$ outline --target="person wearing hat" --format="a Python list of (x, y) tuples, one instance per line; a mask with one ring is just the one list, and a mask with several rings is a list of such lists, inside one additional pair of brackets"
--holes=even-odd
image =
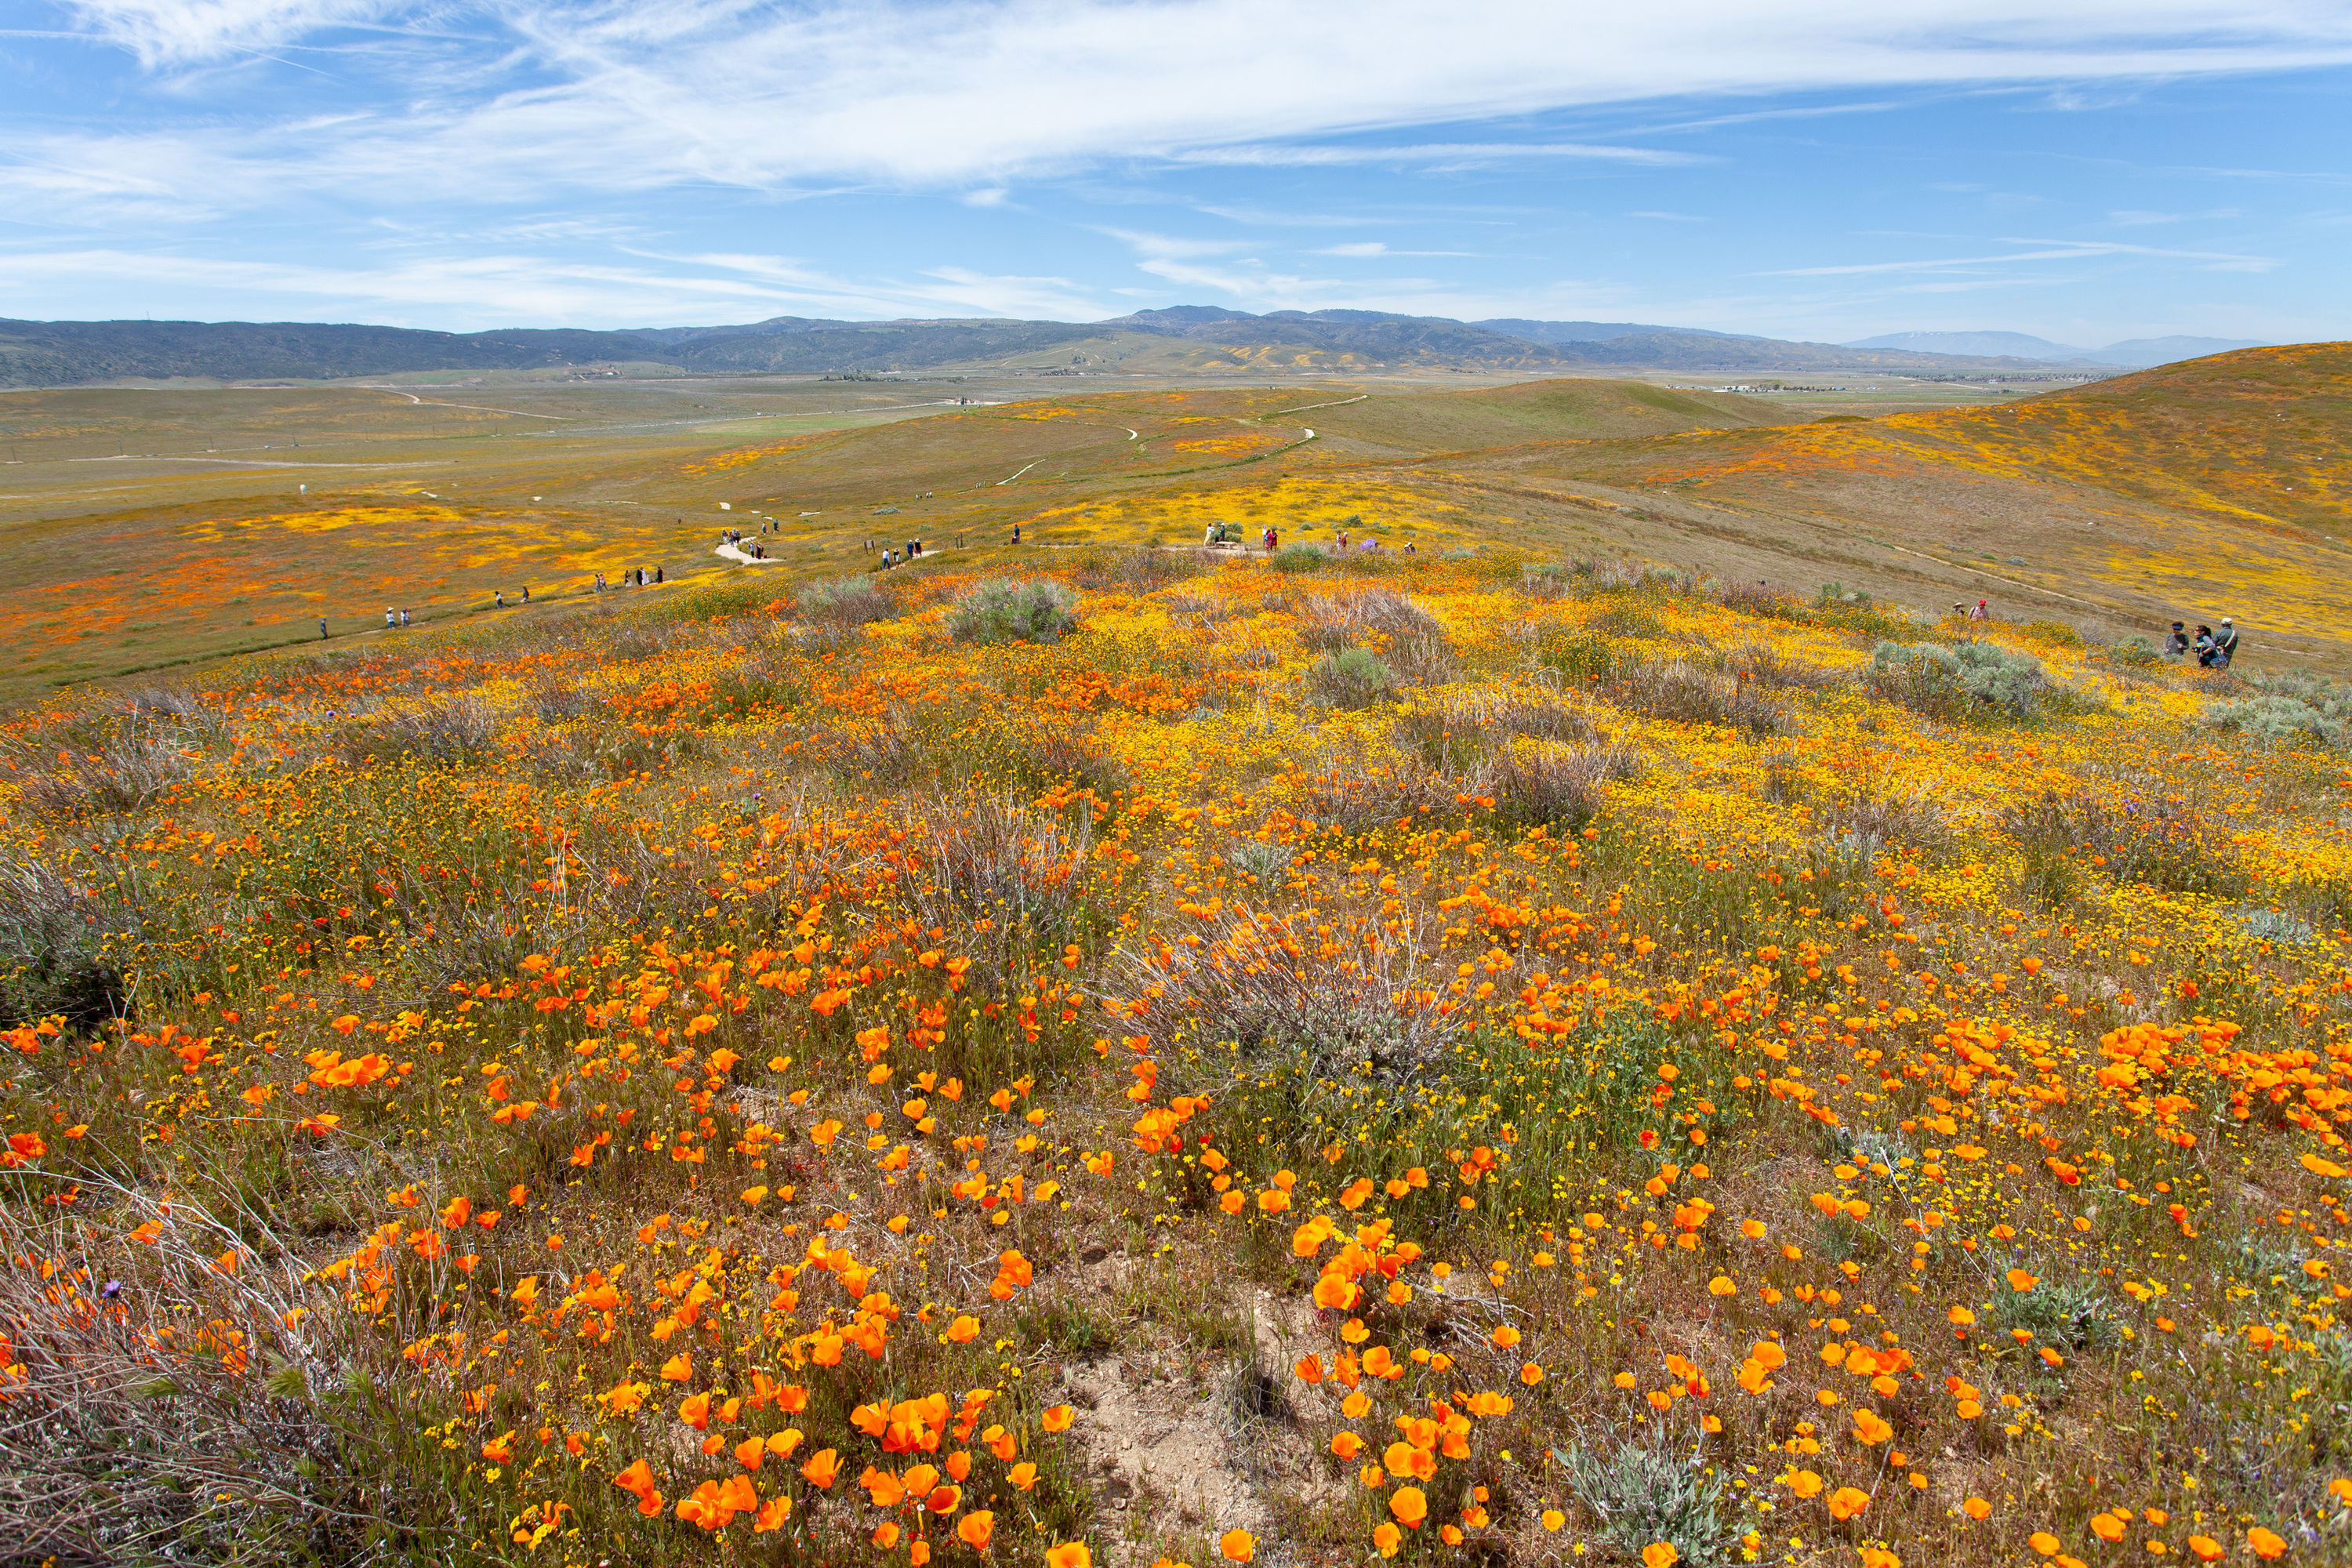
[(2169, 634), (2165, 644), (2164, 652), (2167, 657), (2176, 658), (2185, 658), (2189, 648), (2189, 639), (2183, 622), (2176, 620), (2171, 626)]
[(2215, 639), (2216, 667), (2227, 668), (2233, 660), (2238, 645), (2239, 636), (2231, 618), (2225, 617), (2221, 624), (2220, 632)]

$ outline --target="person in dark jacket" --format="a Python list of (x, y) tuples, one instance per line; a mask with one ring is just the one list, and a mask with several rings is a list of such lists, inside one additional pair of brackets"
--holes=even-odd
[(2220, 656), (2210, 626), (2201, 624), (2197, 627), (2193, 644), (2193, 651), (2200, 668), (2214, 668)]
[(2220, 634), (2214, 638), (2217, 656), (2216, 668), (2228, 668), (2233, 661), (2239, 640), (2239, 636), (2232, 620), (2225, 616)]

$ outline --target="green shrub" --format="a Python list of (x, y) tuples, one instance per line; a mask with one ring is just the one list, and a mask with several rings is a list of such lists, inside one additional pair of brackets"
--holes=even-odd
[(1397, 686), (1391, 670), (1367, 648), (1353, 647), (1320, 657), (1309, 671), (1308, 683), (1318, 697), (1331, 707), (1353, 709), (1366, 708), (1393, 698)]
[(2015, 717), (2026, 717), (2038, 710), (2052, 685), (2039, 660), (1986, 642), (1966, 642), (1952, 646), (1932, 643), (1900, 644), (1881, 640), (1874, 650), (1865, 682), (1874, 694), (1937, 719), (1958, 720), (1977, 710), (1990, 710)]
[(1049, 580), (1014, 581), (999, 577), (983, 582), (957, 599), (948, 616), (949, 630), (960, 641), (986, 644), (1021, 641), (1045, 643), (1056, 641), (1076, 629), (1076, 596), (1070, 589)]
[(1328, 563), (1329, 558), (1321, 548), (1309, 544), (1296, 543), (1279, 548), (1271, 558), (1276, 570), (1293, 574), (1314, 570)]
[(2287, 671), (2256, 678), (2257, 695), (2247, 699), (2216, 702), (2207, 709), (2204, 721), (2214, 729), (2273, 744), (2336, 747), (2352, 742), (2352, 686), (2300, 671)]
[(2135, 635), (2122, 639), (2111, 645), (2108, 653), (2112, 663), (2133, 668), (2148, 668), (2159, 663), (2161, 657), (2158, 649), (2144, 637)]
[(803, 584), (795, 593), (795, 602), (803, 616), (809, 621), (845, 627), (859, 626), (888, 618), (891, 603), (869, 577), (862, 574)]
[(1588, 1452), (1580, 1444), (1552, 1457), (1560, 1461), (1570, 1488), (1594, 1519), (1592, 1535), (1612, 1560), (1640, 1562), (1645, 1546), (1663, 1542), (1675, 1548), (1678, 1563), (1691, 1568), (1716, 1568), (1732, 1560), (1733, 1531), (1722, 1521), (1725, 1489), (1696, 1444), (1686, 1452), (1660, 1428), (1635, 1441), (1631, 1436), (1615, 1445), (1613, 1453)]
[[(1997, 1291), (1987, 1326), (2004, 1336), (2021, 1329), (2031, 1334), (2034, 1342), (2069, 1352), (2105, 1349), (2116, 1343), (2119, 1336), (2112, 1305), (2092, 1284), (2082, 1280), (2053, 1278), (2021, 1292), (2004, 1284)], [(2044, 1273), (2056, 1274), (2055, 1268), (2044, 1268)]]

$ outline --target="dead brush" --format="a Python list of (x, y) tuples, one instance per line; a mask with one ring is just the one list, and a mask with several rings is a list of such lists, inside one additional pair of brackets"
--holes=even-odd
[(1439, 703), (1408, 708), (1398, 719), (1398, 737), (1425, 760), (1438, 766), (1463, 765), (1518, 737), (1569, 743), (1591, 741), (1596, 732), (1583, 708), (1550, 696), (1515, 691), (1476, 690), (1448, 694)]
[(1442, 679), (1454, 669), (1458, 660), (1440, 622), (1404, 595), (1388, 589), (1364, 588), (1341, 594), (1310, 595), (1300, 607), (1301, 639), (1307, 647), (1338, 656), (1358, 647), (1370, 650), (1400, 679), (1408, 683), (1424, 683)]
[(811, 626), (835, 631), (853, 631), (866, 625), (889, 618), (894, 610), (889, 597), (867, 576), (861, 574), (806, 584), (795, 593), (795, 606), (803, 621)]
[(1843, 679), (1832, 671), (1807, 661), (1790, 659), (1763, 645), (1750, 644), (1729, 651), (1724, 658), (1723, 668), (1737, 679), (1766, 689), (1825, 690), (1844, 684)]
[(89, 746), (61, 748), (57, 761), (24, 767), (23, 800), (36, 814), (57, 818), (139, 810), (192, 778), (202, 754), (200, 743), (177, 720), (157, 718), (146, 710), (132, 709)]
[(1457, 811), (1465, 803), (1462, 782), (1456, 774), (1435, 768), (1415, 755), (1382, 759), (1356, 752), (1332, 760), (1316, 773), (1295, 796), (1289, 809), (1318, 827), (1353, 835), (1385, 826), (1424, 814)]
[(499, 715), (478, 698), (465, 698), (396, 708), (356, 717), (344, 726), (337, 737), (338, 750), (354, 766), (390, 763), (443, 766), (486, 759), (492, 753), (500, 728)]
[(1057, 959), (1065, 946), (1084, 933), (1088, 910), (1087, 866), (1093, 841), (1091, 817), (1082, 812), (1065, 816), (1035, 809), (1002, 792), (980, 792), (967, 796), (932, 795), (909, 804), (928, 854), (909, 891), (923, 925), (954, 933), (974, 960), (971, 979), (985, 994), (995, 996), (1020, 984), (1045, 952)]
[(106, 1203), (153, 1226), (152, 1244), (127, 1250), (79, 1219), (0, 1219), (0, 1323), (19, 1370), (0, 1404), (0, 1541), (19, 1552), (33, 1548), (96, 1562), (195, 1561), (262, 1564), (330, 1557), (352, 1561), (388, 1516), (414, 1531), (431, 1512), (426, 1497), (392, 1498), (353, 1478), (397, 1476), (388, 1468), (359, 1342), (340, 1332), (351, 1317), (295, 1258), (264, 1260), (246, 1245), (249, 1216), (220, 1217), (183, 1198), (163, 1210), (129, 1189), (85, 1180), (82, 1203)]
[(0, 858), (0, 1024), (20, 1025), (60, 1015), (75, 1028), (90, 1029), (121, 1015), (129, 1001), (128, 982), (105, 948), (102, 932), (120, 929), (119, 910), (45, 858)]
[(1146, 544), (1121, 549), (1095, 549), (1082, 554), (1070, 574), (1079, 587), (1096, 591), (1116, 589), (1144, 593), (1192, 577), (1213, 568), (1191, 550), (1162, 550)]
[(1920, 849), (1946, 843), (1954, 830), (1950, 813), (1926, 790), (1866, 790), (1844, 800), (1817, 804), (1812, 815), (1814, 823), (1826, 833), (1851, 835), (1860, 840), (1882, 844), (1896, 843)]
[[(1130, 959), (1123, 980), (1133, 993), (1156, 994), (1156, 1005), (1189, 1020), (1197, 1039), (1239, 1047), (1245, 1060), (1279, 1062), (1306, 1083), (1353, 1081), (1365, 1071), (1396, 1082), (1421, 1077), (1440, 1065), (1467, 1028), (1463, 1012), (1442, 1005), (1449, 973), (1412, 921), (1327, 939), (1317, 926), (1330, 923), (1329, 912), (1277, 912), (1233, 906), (1211, 923), (1199, 948), (1167, 945)], [(1232, 1082), (1224, 1077), (1202, 1086), (1217, 1091)]]
[(1787, 724), (1786, 710), (1750, 682), (1696, 668), (1682, 660), (1660, 663), (1644, 661), (1622, 668), (1605, 693), (1613, 703), (1662, 720), (1723, 726), (1759, 735), (1777, 732)]
[(1463, 791), (1490, 814), (1496, 826), (1512, 828), (1544, 826), (1576, 832), (1596, 818), (1605, 803), (1604, 785), (1638, 775), (1641, 768), (1632, 753), (1621, 746), (1596, 745), (1574, 747), (1515, 747), (1500, 752), (1461, 780)]

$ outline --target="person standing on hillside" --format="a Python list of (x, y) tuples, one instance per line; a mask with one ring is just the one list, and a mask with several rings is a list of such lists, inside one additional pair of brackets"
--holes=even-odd
[(2217, 647), (2210, 627), (2200, 623), (2196, 631), (2193, 647), (2200, 667), (2210, 668), (2215, 667), (2219, 657)]
[(504, 609), (506, 605), (502, 590), (494, 591), (494, 608)]
[(320, 630), (322, 640), (329, 638), (328, 621), (322, 617), (320, 622)]
[(1990, 619), (1988, 600), (1980, 599), (1969, 614), (1969, 619), (1972, 621), (1986, 621)]
[(2182, 622), (2175, 620), (2172, 624), (2163, 649), (2166, 657), (2178, 659), (2186, 658), (2189, 650), (2189, 637)]
[(2215, 642), (2218, 668), (2228, 668), (2233, 661), (2238, 646), (2239, 637), (2231, 618), (2226, 616), (2221, 624), (2221, 629)]

